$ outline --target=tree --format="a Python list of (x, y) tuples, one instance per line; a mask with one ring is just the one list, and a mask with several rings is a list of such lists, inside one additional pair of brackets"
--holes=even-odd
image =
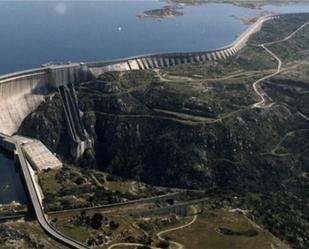
[(164, 249), (168, 249), (170, 245), (170, 242), (167, 240), (161, 240), (157, 245), (157, 247)]
[(113, 230), (118, 228), (119, 226), (119, 224), (112, 220), (111, 219), (109, 226), (110, 224), (110, 228)]
[(91, 219), (90, 224), (92, 228), (97, 230), (97, 229), (101, 228), (102, 225), (103, 215), (99, 213), (95, 213)]

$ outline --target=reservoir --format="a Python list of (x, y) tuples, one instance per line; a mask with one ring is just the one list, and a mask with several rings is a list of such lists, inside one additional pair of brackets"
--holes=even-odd
[(5, 155), (0, 153), (0, 204), (8, 204), (12, 202), (13, 201), (19, 202), (23, 204), (27, 202), (26, 197), (22, 183), (20, 173), (16, 168), (13, 160), (9, 158)]
[(163, 7), (167, 3), (158, 0), (140, 1), (64, 1), (63, 3), (55, 1), (0, 1), (0, 28), (1, 32), (0, 47), (0, 74), (36, 67), (48, 62), (85, 61), (92, 61), (112, 59), (146, 53), (205, 50), (224, 46), (234, 40), (237, 35), (248, 27), (238, 18), (258, 15), (265, 11), (272, 11), (281, 13), (292, 12), (309, 11), (309, 3), (277, 5), (267, 5), (259, 9), (246, 8), (229, 4), (209, 4), (185, 6), (183, 10), (184, 15), (170, 18), (138, 18), (144, 11)]

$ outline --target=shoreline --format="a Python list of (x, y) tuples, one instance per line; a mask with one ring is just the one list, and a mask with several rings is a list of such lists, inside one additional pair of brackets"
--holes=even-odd
[[(223, 46), (215, 48), (205, 50), (189, 51), (181, 52), (177, 51), (165, 52), (158, 52), (142, 54), (114, 59), (101, 61), (92, 61), (73, 63), (62, 63), (50, 65), (42, 66), (35, 68), (26, 69), (0, 75), (0, 84), (8, 82), (6, 81), (11, 81), (12, 78), (17, 79), (22, 78), (26, 75), (39, 74), (45, 74), (47, 70), (51, 67), (63, 67), (70, 68), (74, 64), (75, 68), (76, 67), (84, 66), (95, 67), (99, 65), (102, 66), (106, 66), (124, 62), (124, 61), (135, 60), (145, 57), (152, 57), (173, 56), (171, 55), (178, 56), (184, 56), (191, 57), (197, 54), (206, 53), (216, 53), (222, 50), (225, 50), (230, 48), (236, 44), (242, 36), (249, 32), (252, 27), (260, 20), (264, 18), (262, 22), (269, 21), (265, 19), (272, 17), (274, 15), (270, 15), (266, 16), (261, 16), (251, 25), (243, 32), (239, 35), (231, 42)], [(274, 16), (281, 16), (279, 14)]]
[[(271, 1), (263, 0), (163, 0), (167, 4), (162, 7), (157, 9), (144, 10), (141, 14), (137, 15), (140, 18), (151, 18), (158, 19), (175, 17), (184, 15), (184, 11), (183, 11), (186, 6), (193, 6), (211, 4), (231, 4), (239, 7), (258, 10), (262, 10), (262, 7), (266, 5), (282, 5), (302, 3), (309, 3), (305, 0), (269, 0)], [(246, 23), (247, 21), (243, 22)], [(242, 19), (242, 17), (239, 18)], [(248, 22), (251, 23), (253, 22)]]
[(168, 18), (180, 16), (181, 16), (185, 15), (183, 11), (184, 7), (177, 4), (178, 5), (166, 5), (161, 8), (148, 10), (145, 11), (141, 14), (137, 15), (137, 17), (142, 18), (156, 18), (154, 19)]

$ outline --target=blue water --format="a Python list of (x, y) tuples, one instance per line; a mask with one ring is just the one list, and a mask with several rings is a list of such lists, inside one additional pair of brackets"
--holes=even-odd
[[(208, 49), (223, 46), (230, 42), (242, 31), (247, 27), (233, 16), (253, 16), (263, 11), (239, 7), (229, 4), (207, 4), (200, 6), (189, 6), (184, 9), (185, 15), (161, 20), (149, 18), (140, 19), (136, 16), (145, 10), (162, 7), (165, 3), (161, 1), (123, 1), (67, 2), (61, 3), (53, 2), (0, 2), (0, 28), (1, 32), (0, 47), (0, 74), (27, 68), (37, 67), (44, 63), (51, 61), (55, 62), (76, 61), (92, 61), (116, 58), (145, 53), (156, 52), (191, 51)], [(272, 10), (281, 12), (300, 11), (309, 10), (309, 4), (295, 4), (287, 6), (288, 5), (265, 6), (262, 10)]]
[(5, 156), (1, 154), (0, 155), (0, 204), (5, 204), (13, 202), (11, 201), (16, 201), (22, 203), (26, 203), (26, 197), (22, 183), (20, 174), (16, 169), (13, 161)]

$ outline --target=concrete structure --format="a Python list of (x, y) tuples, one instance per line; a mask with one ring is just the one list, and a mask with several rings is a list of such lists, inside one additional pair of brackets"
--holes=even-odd
[(38, 106), (44, 99), (44, 96), (50, 91), (48, 84), (46, 84), (47, 80), (47, 75), (45, 70), (39, 69), (32, 69), (34, 70), (29, 70), (6, 75), (0, 77), (0, 132), (11, 135), (17, 131), (21, 123), (24, 119), (31, 111), (35, 110)]
[(202, 199), (185, 202), (184, 202), (169, 206), (160, 208), (145, 210), (140, 210), (131, 212), (130, 214), (135, 216), (144, 217), (149, 217), (154, 216), (165, 215), (176, 214), (182, 216), (187, 216), (188, 214), (188, 207), (190, 206), (197, 205), (201, 205), (201, 212), (202, 210), (203, 212), (205, 203), (208, 199), (206, 198), (202, 198)]
[(0, 144), (1, 148), (11, 152), (15, 152), (16, 148), (15, 141), (19, 143), (23, 150), (27, 159), (32, 167), (34, 171), (38, 171), (46, 169), (53, 169), (57, 168), (62, 167), (62, 164), (58, 158), (50, 152), (44, 144), (37, 140), (17, 135), (10, 137), (0, 133)]
[(114, 60), (98, 62), (88, 63), (86, 64), (93, 77), (96, 77), (103, 73), (107, 71), (116, 71), (139, 70), (151, 69), (156, 68), (163, 67), (167, 67), (180, 64), (194, 63), (217, 60), (226, 59), (234, 55), (245, 46), (248, 40), (252, 34), (260, 30), (264, 22), (270, 20), (279, 18), (279, 15), (266, 15), (261, 17), (244, 32), (234, 41), (230, 44), (226, 46), (221, 48), (204, 51), (196, 52), (174, 53), (162, 53), (148, 54)]
[(83, 155), (84, 151), (88, 148), (93, 148), (93, 139), (89, 135), (84, 127), (82, 120), (81, 113), (78, 107), (78, 102), (77, 97), (73, 83), (68, 83), (70, 84), (59, 86), (58, 89), (62, 100), (68, 131), (72, 140), (71, 143), (71, 155), (75, 158), (79, 158)]
[(27, 159), (30, 163), (33, 168), (33, 170), (38, 170), (53, 169), (62, 167), (62, 164), (57, 157), (52, 154), (47, 148), (44, 144), (37, 140), (33, 140), (30, 142), (28, 142), (22, 145), (25, 155)]
[(54, 214), (65, 213), (75, 211), (83, 211), (99, 209), (107, 209), (126, 206), (138, 204), (153, 203), (160, 201), (160, 202), (170, 200), (174, 200), (178, 199), (181, 194), (181, 192), (176, 192), (174, 193), (170, 193), (162, 195), (137, 199), (135, 200), (131, 200), (123, 202), (109, 204), (105, 204), (96, 206), (87, 207), (79, 208), (68, 209), (57, 211), (53, 211), (47, 213), (49, 214)]
[[(7, 135), (12, 135), (17, 132), (23, 120), (42, 103), (47, 95), (61, 87), (69, 85), (73, 83), (80, 83), (88, 80), (90, 75), (86, 66), (80, 63), (70, 63), (63, 65), (50, 65), (47, 67), (19, 72), (5, 75), (0, 77), (0, 132)], [(91, 140), (87, 135), (76, 140), (76, 144), (72, 150), (72, 155), (78, 158), (82, 155), (85, 149), (86, 149), (92, 146)], [(69, 94), (71, 106), (64, 104), (64, 107), (67, 107), (66, 111), (77, 113), (75, 116), (79, 121), (78, 123), (74, 121), (73, 126), (80, 125), (81, 121), (80, 114), (73, 88), (72, 86)]]

